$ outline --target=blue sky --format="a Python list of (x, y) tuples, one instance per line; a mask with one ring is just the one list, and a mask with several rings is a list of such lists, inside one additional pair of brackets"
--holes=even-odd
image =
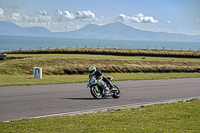
[(193, 35), (200, 35), (200, 0), (0, 0), (0, 20), (5, 21), (12, 22), (20, 26), (25, 27), (39, 26), (44, 27), (48, 29), (53, 32), (61, 32), (72, 31), (83, 27), (89, 24), (105, 25), (105, 24), (117, 22), (121, 22), (134, 28), (147, 31), (177, 33)]

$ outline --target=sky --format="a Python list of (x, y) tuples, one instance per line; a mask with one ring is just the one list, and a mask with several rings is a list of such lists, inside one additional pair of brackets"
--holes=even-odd
[(44, 27), (53, 32), (64, 32), (76, 30), (81, 28), (89, 24), (103, 25), (111, 23), (120, 22), (132, 27), (135, 28), (146, 31), (163, 32), (192, 35), (200, 35), (200, 0), (0, 0), (0, 21), (5, 21), (14, 23), (22, 27), (30, 27), (37, 26)]

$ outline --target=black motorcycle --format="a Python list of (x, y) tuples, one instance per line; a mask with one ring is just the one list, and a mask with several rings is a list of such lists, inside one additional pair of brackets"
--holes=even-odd
[[(120, 96), (120, 92), (119, 88), (115, 85), (112, 86), (115, 87), (111, 90), (107, 83), (101, 79), (97, 82), (95, 78), (93, 77), (92, 77), (88, 80), (87, 87), (91, 88), (90, 89), (90, 91), (92, 95), (95, 99), (100, 99), (100, 98), (112, 96), (114, 98), (119, 98)], [(110, 89), (110, 93), (108, 94), (106, 93), (105, 95), (105, 89)], [(113, 80), (113, 77), (111, 76), (106, 78), (110, 81)]]

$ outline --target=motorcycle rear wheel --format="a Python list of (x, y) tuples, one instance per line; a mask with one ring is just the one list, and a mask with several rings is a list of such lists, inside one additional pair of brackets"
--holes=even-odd
[(99, 99), (102, 98), (102, 94), (100, 90), (99, 89), (95, 89), (94, 85), (93, 87), (90, 87), (90, 91), (92, 95), (95, 99)]

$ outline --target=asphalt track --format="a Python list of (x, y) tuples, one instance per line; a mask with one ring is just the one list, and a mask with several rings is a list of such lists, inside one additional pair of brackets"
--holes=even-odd
[(86, 88), (86, 83), (66, 84), (41, 85), (27, 86), (0, 87), (0, 121), (4, 121), (16, 120), (26, 118), (39, 117), (48, 115), (59, 114), (63, 114), (80, 111), (87, 110), (96, 110), (105, 108), (109, 107), (129, 105), (145, 105), (145, 103), (151, 103), (167, 101), (173, 99), (182, 99), (200, 96), (200, 78), (191, 78), (187, 79), (176, 79), (154, 80), (126, 81), (112, 82), (120, 88), (121, 92), (121, 97), (118, 99), (114, 99), (111, 97), (103, 99), (98, 100), (94, 99), (90, 93), (89, 88)]

